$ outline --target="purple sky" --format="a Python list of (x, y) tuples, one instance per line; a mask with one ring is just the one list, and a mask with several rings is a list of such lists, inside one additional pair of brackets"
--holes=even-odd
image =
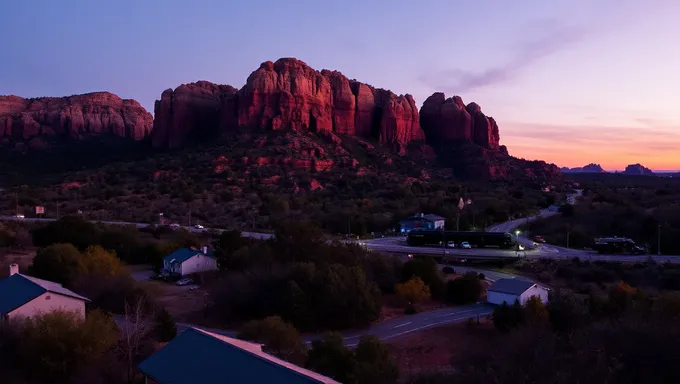
[(622, 169), (626, 164), (639, 162), (654, 169), (680, 169), (680, 110), (677, 97), (680, 87), (680, 2), (672, 0), (549, 0), (477, 1), (439, 0), (404, 1), (400, 0), (291, 0), (285, 1), (239, 0), (119, 0), (113, 1), (73, 0), (10, 0), (2, 5), (0, 79), (0, 93), (29, 97), (58, 96), (105, 90), (140, 101), (149, 111), (163, 90), (200, 79), (241, 87), (250, 73), (263, 61), (292, 56), (305, 61), (315, 68), (338, 69), (349, 77), (399, 93), (412, 93), (419, 104), (435, 91), (461, 95), (466, 102), (476, 101), (500, 123), (501, 139), (515, 156), (544, 159), (568, 167), (599, 161), (606, 169)]

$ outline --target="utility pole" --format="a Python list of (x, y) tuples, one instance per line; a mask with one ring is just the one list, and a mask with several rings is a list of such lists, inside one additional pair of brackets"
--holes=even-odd
[(442, 230), (442, 262), (445, 262), (446, 252), (445, 230), (445, 226), (443, 224), (441, 228)]
[(658, 224), (657, 231), (657, 255), (660, 256), (661, 254), (661, 224)]

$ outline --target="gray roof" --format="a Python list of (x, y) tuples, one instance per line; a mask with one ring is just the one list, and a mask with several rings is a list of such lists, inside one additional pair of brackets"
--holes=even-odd
[(423, 218), (434, 221), (438, 221), (445, 220), (445, 218), (441, 216), (433, 214), (427, 214), (423, 216), (425, 217)]
[(83, 300), (88, 301), (88, 299), (73, 292), (61, 286), (60, 284), (17, 273), (0, 281), (0, 314), (6, 314), (18, 308), (46, 292), (50, 292)]
[(519, 278), (504, 278), (498, 280), (491, 285), (488, 289), (488, 291), (491, 291), (516, 295), (520, 295), (532, 287), (536, 283)]

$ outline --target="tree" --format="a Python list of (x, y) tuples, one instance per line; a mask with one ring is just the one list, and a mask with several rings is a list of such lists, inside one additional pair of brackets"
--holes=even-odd
[(563, 333), (568, 333), (582, 324), (584, 319), (584, 309), (582, 303), (577, 302), (575, 297), (567, 293), (560, 290), (552, 292), (547, 307), (551, 324), (556, 331)]
[(443, 296), (446, 290), (446, 286), (444, 281), (439, 272), (436, 262), (430, 259), (413, 259), (404, 263), (402, 271), (402, 282), (405, 282), (414, 277), (419, 277), (430, 289), (432, 297), (439, 298)]
[(80, 370), (96, 360), (115, 345), (116, 339), (115, 325), (109, 316), (96, 310), (88, 313), (85, 321), (77, 313), (64, 311), (55, 311), (27, 318), (18, 324), (20, 336), (20, 341), (17, 352), (20, 363), (24, 371), (36, 378), (38, 382), (66, 382)]
[(117, 350), (126, 363), (128, 382), (132, 382), (134, 377), (136, 364), (140, 362), (144, 355), (143, 351), (147, 348), (153, 328), (153, 314), (149, 312), (145, 300), (141, 298), (131, 303), (125, 301), (123, 315), (119, 327), (120, 338)]
[(100, 233), (95, 225), (86, 221), (79, 217), (67, 216), (41, 227), (37, 228), (32, 231), (33, 242), (35, 246), (44, 247), (58, 243), (70, 243), (80, 250), (84, 250), (90, 246), (99, 243)]
[(122, 266), (120, 260), (116, 257), (115, 253), (107, 251), (100, 246), (89, 246), (82, 255), (81, 261), (86, 272), (96, 274), (103, 276), (114, 276), (120, 274), (122, 271)]
[(501, 306), (495, 308), (492, 317), (495, 328), (504, 333), (518, 327), (524, 323), (524, 313), (519, 301), (516, 301), (511, 307), (504, 302)]
[(314, 371), (330, 377), (342, 383), (349, 384), (355, 382), (354, 375), (356, 363), (352, 351), (347, 348), (344, 344), (342, 335), (338, 333), (328, 333), (320, 340), (316, 340), (312, 341), (312, 346), (308, 353), (308, 357), (306, 367)]
[(78, 250), (72, 244), (54, 244), (38, 250), (30, 268), (30, 273), (34, 276), (43, 279), (56, 282), (68, 286), (84, 269), (81, 256)]
[(297, 327), (304, 328), (315, 321), (311, 318), (312, 314), (309, 309), (307, 296), (305, 293), (295, 281), (289, 280), (286, 286), (286, 290), (284, 294), (282, 302), (283, 306), (283, 317)]
[(412, 306), (430, 297), (430, 291), (428, 286), (418, 277), (414, 277), (403, 283), (395, 285), (395, 290), (396, 294), (406, 301), (410, 306)]
[(534, 325), (540, 325), (549, 323), (549, 315), (547, 307), (543, 303), (540, 298), (536, 296), (532, 296), (527, 301), (524, 306), (524, 317), (527, 323)]
[(216, 241), (214, 242), (215, 254), (220, 270), (233, 269), (241, 269), (246, 266), (239, 263), (234, 263), (232, 256), (236, 251), (248, 245), (248, 239), (243, 237), (240, 231), (236, 230), (222, 232)]
[(362, 336), (355, 351), (356, 367), (355, 377), (358, 384), (391, 384), (396, 383), (398, 376), (398, 370), (394, 361), (391, 357), (387, 346), (380, 342), (378, 338), (372, 335)]
[(156, 339), (160, 342), (168, 342), (172, 340), (177, 334), (177, 329), (176, 324), (172, 316), (165, 308), (162, 308), (156, 312), (155, 321), (155, 326), (154, 331)]
[(255, 320), (247, 322), (242, 328), (238, 335), (240, 339), (255, 341), (263, 344), (263, 350), (281, 358), (299, 365), (303, 364), (306, 360), (307, 350), (297, 330), (291, 324), (284, 322), (279, 316), (273, 316), (260, 320)]
[(275, 250), (281, 262), (309, 261), (322, 255), (323, 248), (328, 246), (321, 230), (316, 224), (306, 221), (287, 221), (282, 223), (277, 227), (273, 242)]
[(448, 301), (459, 305), (475, 303), (479, 301), (484, 290), (484, 287), (478, 276), (475, 272), (469, 272), (461, 277), (449, 281), (447, 285), (447, 297)]

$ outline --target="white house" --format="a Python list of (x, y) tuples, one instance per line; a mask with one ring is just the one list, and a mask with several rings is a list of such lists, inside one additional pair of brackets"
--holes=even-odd
[(518, 301), (521, 305), (525, 305), (528, 300), (533, 296), (537, 297), (544, 303), (548, 303), (548, 297), (549, 289), (536, 283), (519, 278), (511, 279), (507, 278), (498, 280), (489, 287), (487, 291), (487, 302), (493, 304), (500, 305), (504, 303), (511, 305)]
[(201, 250), (190, 249), (186, 248), (180, 249), (163, 258), (163, 270), (168, 273), (180, 275), (182, 276), (200, 272), (212, 271), (217, 270), (217, 261), (213, 253), (209, 251), (207, 247), (203, 246)]
[(60, 284), (20, 274), (16, 264), (10, 264), (10, 276), (0, 281), (0, 321), (6, 321), (29, 317), (43, 313), (59, 310), (74, 312), (84, 319), (85, 315), (85, 304), (90, 300), (65, 288)]

